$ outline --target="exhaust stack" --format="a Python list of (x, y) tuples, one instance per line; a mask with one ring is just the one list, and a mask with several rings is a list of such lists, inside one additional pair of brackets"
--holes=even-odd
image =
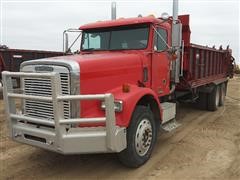
[(111, 18), (112, 20), (116, 20), (116, 2), (112, 2), (111, 5)]
[(181, 47), (182, 39), (182, 25), (180, 21), (179, 23), (178, 16), (178, 0), (173, 0), (173, 14), (172, 31), (172, 46), (176, 48), (179, 47)]
[(173, 0), (173, 21), (177, 21), (178, 19), (178, 0)]
[(180, 55), (182, 43), (182, 25), (180, 21), (178, 19), (178, 0), (173, 0), (173, 13), (172, 30), (172, 45), (173, 51), (177, 54), (177, 58), (172, 64), (171, 80), (173, 83), (177, 83), (179, 82), (179, 78), (181, 74), (180, 71)]

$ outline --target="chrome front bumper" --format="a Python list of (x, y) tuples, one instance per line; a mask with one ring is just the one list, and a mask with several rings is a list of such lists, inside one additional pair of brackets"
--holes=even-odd
[[(60, 77), (59, 74), (55, 72), (47, 73), (37, 73), (15, 72), (5, 72), (2, 73), (3, 81), (3, 93), (10, 134), (13, 140), (30, 145), (39, 147), (64, 154), (98, 153), (109, 152), (119, 152), (126, 148), (126, 129), (122, 127), (116, 126), (114, 106), (114, 98), (112, 94), (82, 95), (61, 95)], [(63, 112), (63, 101), (80, 101), (82, 100), (97, 100), (104, 101), (106, 106), (105, 111), (105, 117), (91, 118), (86, 118), (64, 119)], [(23, 78), (29, 77), (38, 78), (45, 78), (51, 80), (52, 96), (48, 97), (22, 94), (13, 92), (12, 77)], [(54, 121), (47, 120), (29, 117), (24, 114), (17, 113), (15, 102), (16, 99), (25, 99), (45, 101), (53, 103)], [(105, 123), (106, 127), (77, 127), (75, 126), (80, 123)], [(53, 127), (51, 128), (45, 128), (47, 127)]]

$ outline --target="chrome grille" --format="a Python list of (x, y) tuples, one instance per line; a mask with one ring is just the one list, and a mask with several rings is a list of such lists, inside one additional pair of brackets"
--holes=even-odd
[[(45, 119), (46, 120), (52, 120), (54, 119), (53, 106), (52, 102), (48, 102), (31, 100), (25, 100), (25, 106), (24, 113), (26, 116)], [(24, 81), (24, 88), (25, 94), (29, 95), (44, 96), (52, 96), (51, 83), (50, 79), (34, 78), (25, 78)], [(66, 95), (70, 94), (70, 82), (69, 73), (60, 73), (61, 85), (62, 90), (62, 94)], [(63, 102), (64, 110), (64, 118), (66, 119), (70, 118), (70, 104), (67, 100)]]

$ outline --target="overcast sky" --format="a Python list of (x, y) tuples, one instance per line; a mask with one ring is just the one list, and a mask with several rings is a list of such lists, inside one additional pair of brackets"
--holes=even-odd
[[(5, 44), (11, 48), (32, 49), (62, 51), (62, 34), (63, 30), (71, 27), (76, 28), (83, 24), (100, 20), (105, 20), (110, 19), (111, 15), (110, 6), (111, 8), (111, 0), (99, 1), (80, 1), (71, 0), (67, 1), (51, 0), (48, 1), (44, 0), (0, 0), (1, 7), (0, 9), (1, 31), (0, 44)], [(240, 22), (240, 16), (239, 12), (240, 6), (239, 0), (179, 0), (179, 14), (190, 14), (191, 42), (199, 44), (219, 47), (222, 44), (224, 48), (229, 44), (233, 50), (233, 54), (239, 63), (240, 55), (239, 48), (240, 36), (239, 38)], [(127, 1), (115, 0), (117, 3), (117, 17), (135, 17), (140, 14), (144, 16), (152, 14), (158, 17), (164, 12), (172, 15), (172, 0), (163, 0)]]

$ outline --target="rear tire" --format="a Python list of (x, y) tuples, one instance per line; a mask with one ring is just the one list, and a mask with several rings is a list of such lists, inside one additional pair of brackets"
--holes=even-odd
[(226, 83), (222, 83), (220, 86), (220, 95), (219, 106), (223, 106), (225, 101), (226, 93)]
[(122, 151), (118, 154), (119, 159), (122, 163), (128, 167), (136, 168), (142, 165), (147, 162), (147, 161), (150, 157), (157, 138), (157, 130), (156, 125), (152, 111), (148, 108), (144, 106), (136, 106), (136, 107), (133, 113), (130, 124), (127, 130), (127, 148)]
[(196, 102), (196, 107), (201, 110), (206, 110), (209, 108), (207, 107), (208, 101), (208, 94), (203, 92), (199, 92), (199, 96)]
[(209, 111), (213, 111), (217, 110), (218, 106), (219, 106), (220, 96), (220, 89), (218, 85), (217, 84), (209, 95), (208, 98), (208, 109)]

